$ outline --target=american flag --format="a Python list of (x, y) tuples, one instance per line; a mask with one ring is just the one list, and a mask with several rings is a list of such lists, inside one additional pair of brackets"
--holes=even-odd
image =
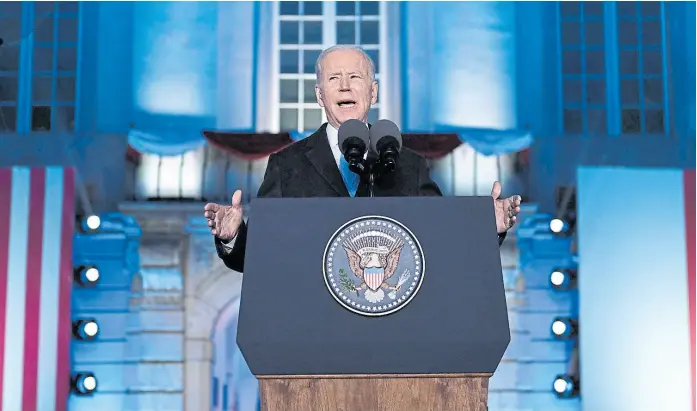
[(15, 167), (0, 169), (0, 368), (2, 372), (0, 391), (0, 411), (66, 411), (70, 386), (69, 354), (71, 333), (70, 304), (72, 280), (72, 241), (74, 229), (74, 169), (60, 167)]

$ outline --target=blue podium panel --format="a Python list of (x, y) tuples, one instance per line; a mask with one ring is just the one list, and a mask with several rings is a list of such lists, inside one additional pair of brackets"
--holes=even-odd
[(348, 198), (256, 199), (251, 208), (238, 331), (238, 343), (251, 371), (256, 375), (489, 373), (495, 370), (510, 340), (510, 335), (493, 207), (491, 197), (422, 197), (416, 198), (393, 197), (389, 198)]

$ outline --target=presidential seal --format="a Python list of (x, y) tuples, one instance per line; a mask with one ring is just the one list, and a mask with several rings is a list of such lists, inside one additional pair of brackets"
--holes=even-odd
[(336, 231), (326, 246), (323, 258), (323, 273), (325, 282), (331, 295), (344, 307), (352, 312), (366, 316), (381, 316), (393, 313), (403, 308), (413, 299), (422, 284), (425, 265), (422, 248), (413, 233), (402, 224), (390, 218), (378, 216), (368, 216), (355, 219), (345, 224)]

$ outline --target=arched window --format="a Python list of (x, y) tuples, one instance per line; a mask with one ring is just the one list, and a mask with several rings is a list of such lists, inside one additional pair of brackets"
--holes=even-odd
[[(304, 2), (283, 1), (275, 2), (274, 23), (277, 27), (276, 52), (278, 57), (276, 67), (272, 72), (277, 76), (274, 80), (276, 84), (275, 101), (278, 105), (271, 120), (271, 128), (279, 130), (314, 130), (326, 121), (326, 117), (316, 101), (314, 88), (316, 80), (314, 66), (317, 58), (322, 50), (337, 44), (357, 44), (364, 48), (375, 62), (377, 79), (382, 82), (385, 78), (380, 68), (385, 66), (383, 48), (386, 42), (386, 31), (384, 25), (385, 4), (376, 1)], [(368, 121), (374, 121), (379, 118), (381, 107), (379, 103), (372, 108)]]

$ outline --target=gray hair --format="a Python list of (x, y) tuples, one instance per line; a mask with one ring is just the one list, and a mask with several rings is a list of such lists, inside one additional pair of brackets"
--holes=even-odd
[(354, 45), (336, 45), (323, 50), (320, 54), (316, 61), (315, 68), (316, 78), (316, 82), (318, 86), (321, 79), (321, 65), (324, 59), (329, 54), (334, 51), (341, 50), (354, 50), (359, 52), (363, 56), (365, 60), (368, 64), (370, 81), (373, 82), (375, 79), (375, 65), (372, 59), (360, 46)]

